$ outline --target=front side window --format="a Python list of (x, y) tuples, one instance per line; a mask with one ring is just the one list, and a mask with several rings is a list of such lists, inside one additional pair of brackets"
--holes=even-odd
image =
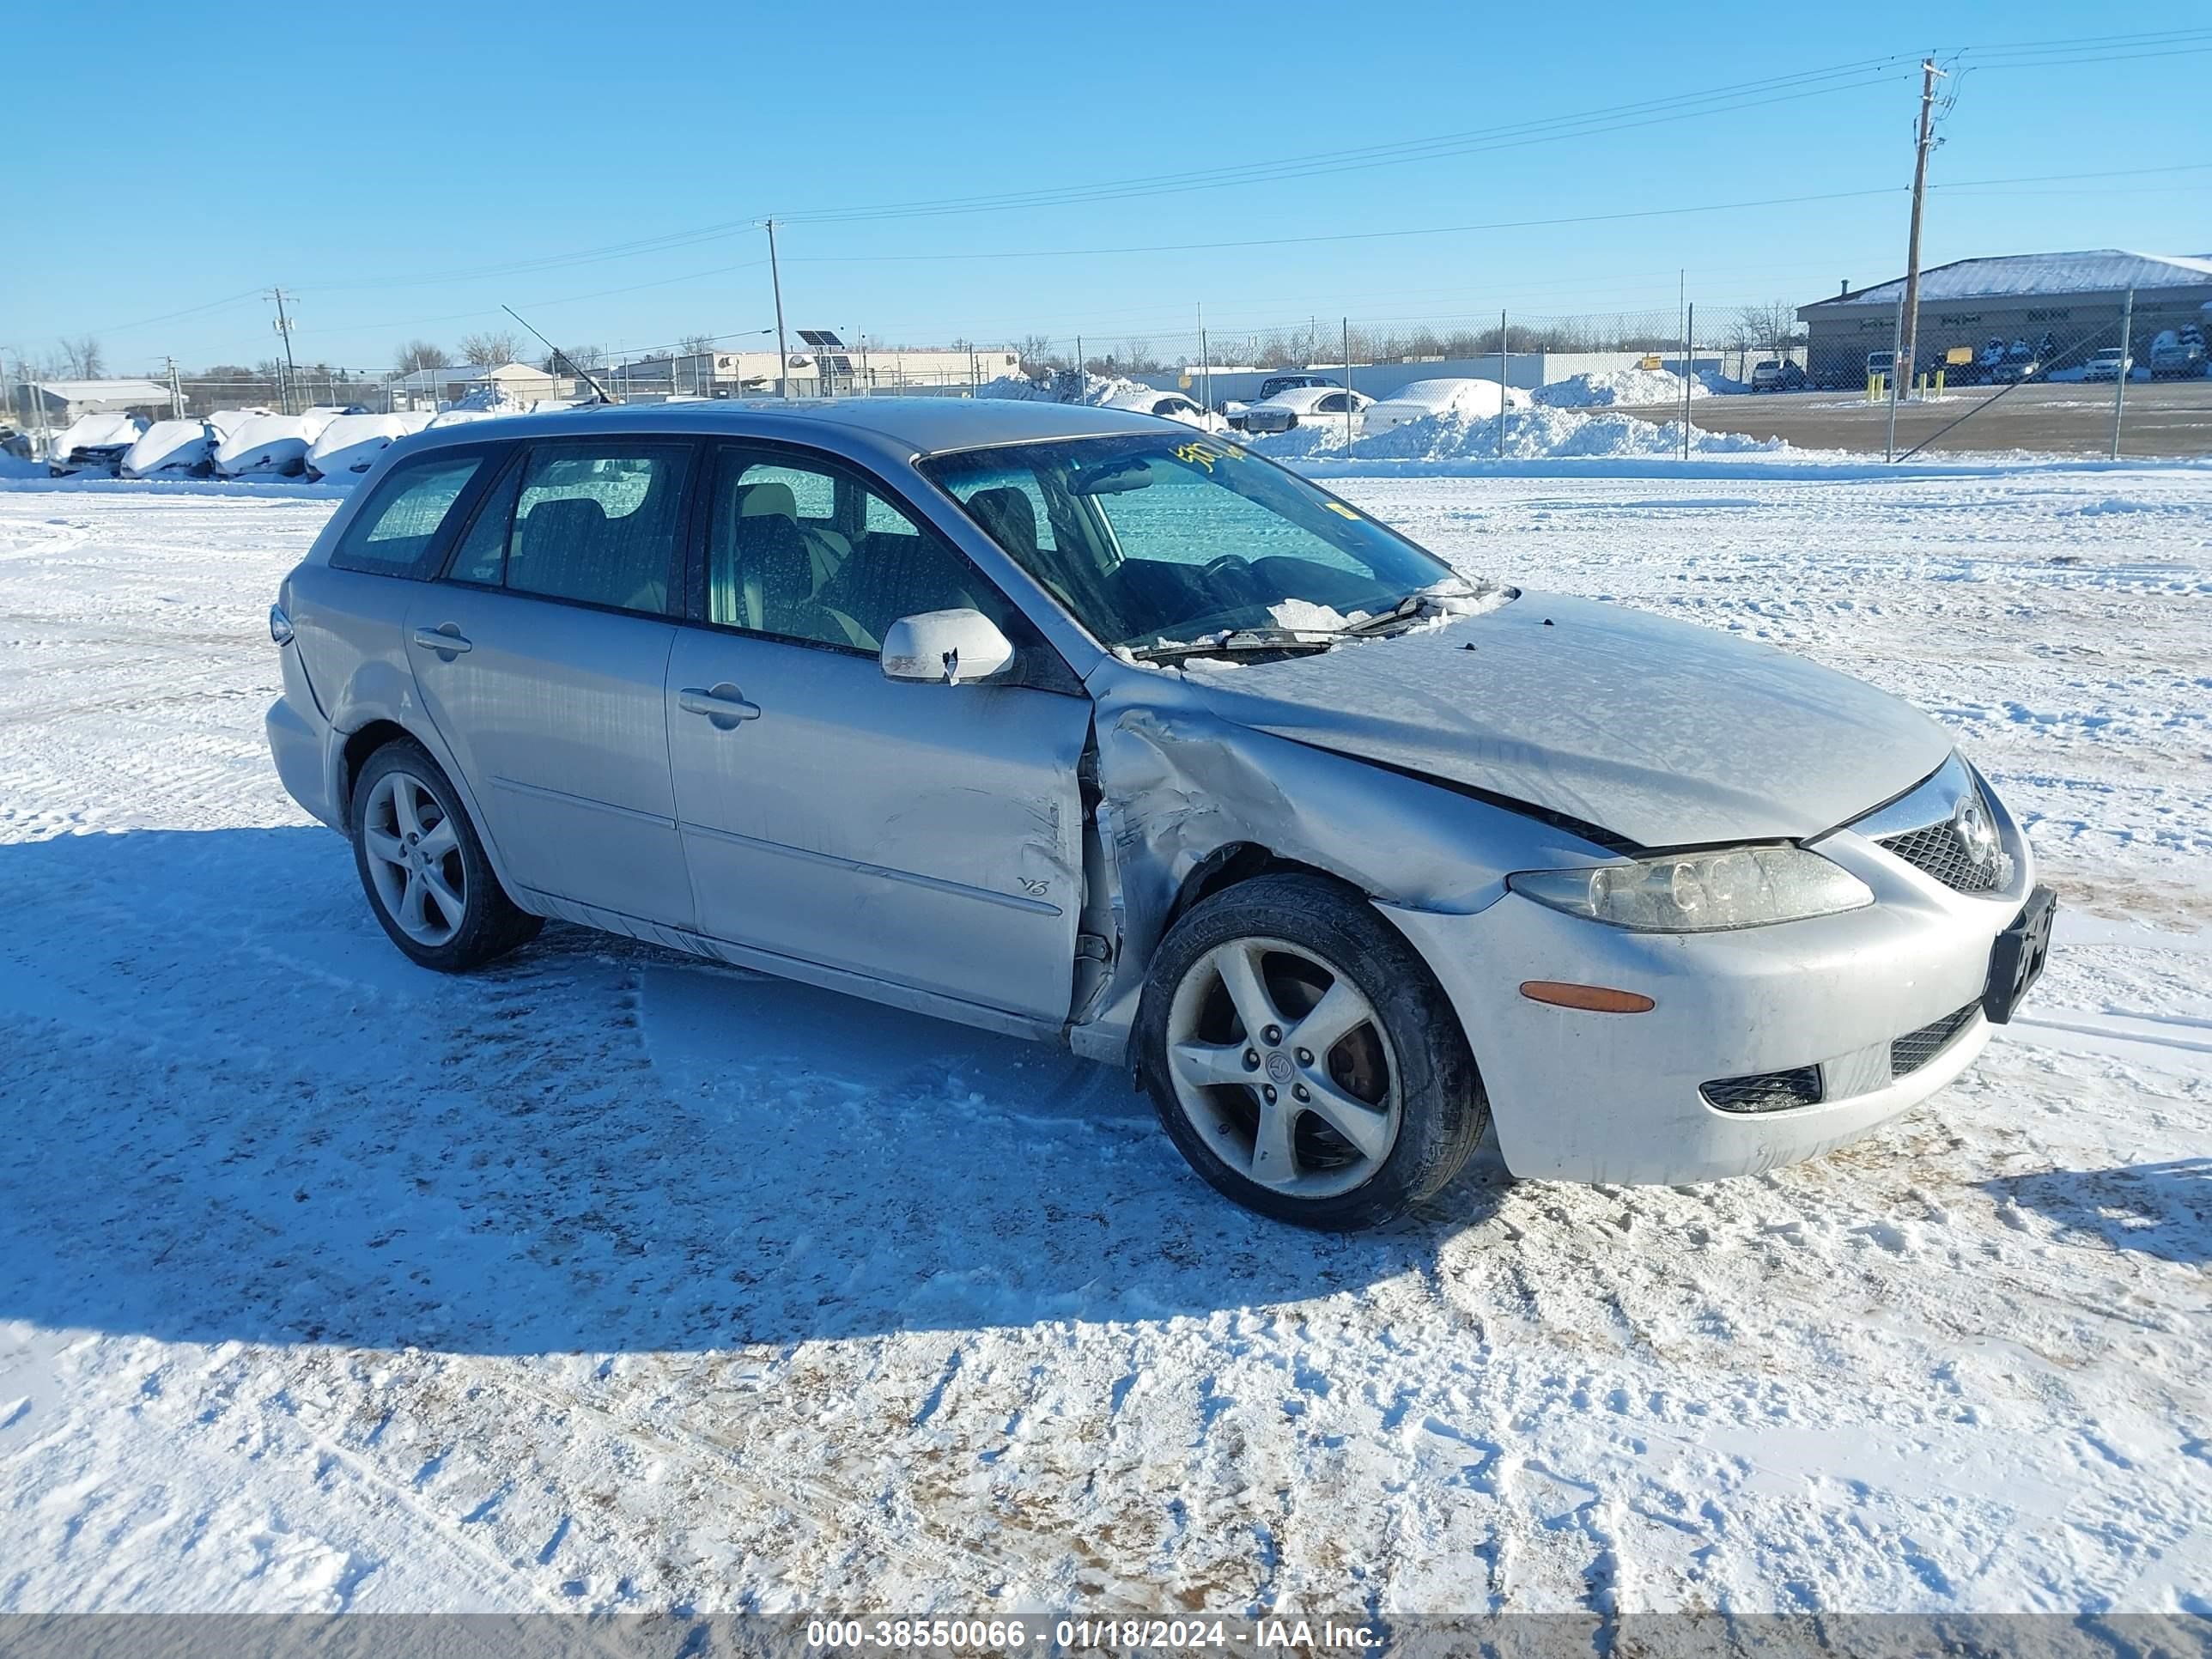
[(437, 451), (394, 466), (345, 531), (330, 561), (334, 568), (371, 574), (413, 576), (421, 574), (429, 550), (453, 507), (486, 460), (483, 452)]
[(1454, 575), (1449, 566), (1294, 475), (1216, 438), (1142, 434), (948, 453), (923, 459), (920, 468), (1106, 646), (1142, 648), (1248, 629), (1328, 629), (1392, 610)]
[(689, 446), (610, 440), (604, 444), (565, 443), (533, 448), (522, 467), (479, 514), (455, 561), (455, 574), (465, 580), (499, 583), (515, 592), (654, 614), (665, 612), (678, 553), (677, 533), (690, 453)]
[(893, 621), (923, 611), (960, 608), (980, 610), (1019, 641), (1016, 615), (994, 586), (942, 536), (915, 520), (854, 473), (828, 461), (812, 466), (732, 447), (724, 452), (717, 466), (708, 517), (707, 615), (713, 623), (783, 638), (874, 654)]

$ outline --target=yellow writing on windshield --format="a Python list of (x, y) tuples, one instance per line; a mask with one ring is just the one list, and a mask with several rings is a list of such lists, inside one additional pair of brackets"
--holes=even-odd
[(1224, 458), (1220, 452), (1204, 444), (1193, 441), (1180, 445), (1171, 452), (1175, 459), (1188, 464), (1203, 466), (1210, 474), (1212, 471), (1215, 461)]
[(1332, 500), (1322, 503), (1327, 508), (1345, 519), (1355, 522), (1360, 521), (1359, 515), (1340, 503)]

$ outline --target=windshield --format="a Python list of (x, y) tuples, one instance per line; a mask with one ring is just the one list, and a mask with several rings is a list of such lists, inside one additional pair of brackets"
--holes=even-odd
[(1431, 587), (1458, 581), (1449, 566), (1299, 477), (1218, 438), (1143, 434), (947, 453), (922, 459), (920, 470), (962, 504), (970, 518), (1107, 646), (1141, 649), (1247, 630), (1330, 632), (1399, 608)]

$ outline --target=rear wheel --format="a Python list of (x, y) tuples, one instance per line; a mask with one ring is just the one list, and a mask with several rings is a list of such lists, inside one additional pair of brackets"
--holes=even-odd
[(1256, 1211), (1300, 1224), (1340, 1231), (1376, 1224), (1444, 1187), (1462, 1168), (1487, 1125), (1486, 1101), (1457, 1018), (1418, 955), (1357, 893), (1321, 877), (1281, 873), (1241, 884), (1198, 905), (1167, 937), (1154, 960), (1135, 1034), (1140, 1073), (1168, 1133), (1195, 1170), (1220, 1191)]
[(418, 964), (447, 972), (465, 972), (511, 951), (537, 935), (543, 922), (517, 908), (501, 888), (451, 783), (425, 749), (404, 738), (380, 747), (364, 765), (353, 791), (352, 836), (358, 872), (374, 912), (393, 943)]

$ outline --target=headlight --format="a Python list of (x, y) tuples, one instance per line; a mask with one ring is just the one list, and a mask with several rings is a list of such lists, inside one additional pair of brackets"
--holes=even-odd
[(1771, 845), (1729, 848), (1579, 869), (1520, 872), (1506, 878), (1511, 890), (1556, 909), (1629, 929), (1664, 933), (1692, 933), (1744, 927), (1838, 913), (1872, 904), (1871, 889), (1850, 873), (1816, 854), (1791, 845)]

